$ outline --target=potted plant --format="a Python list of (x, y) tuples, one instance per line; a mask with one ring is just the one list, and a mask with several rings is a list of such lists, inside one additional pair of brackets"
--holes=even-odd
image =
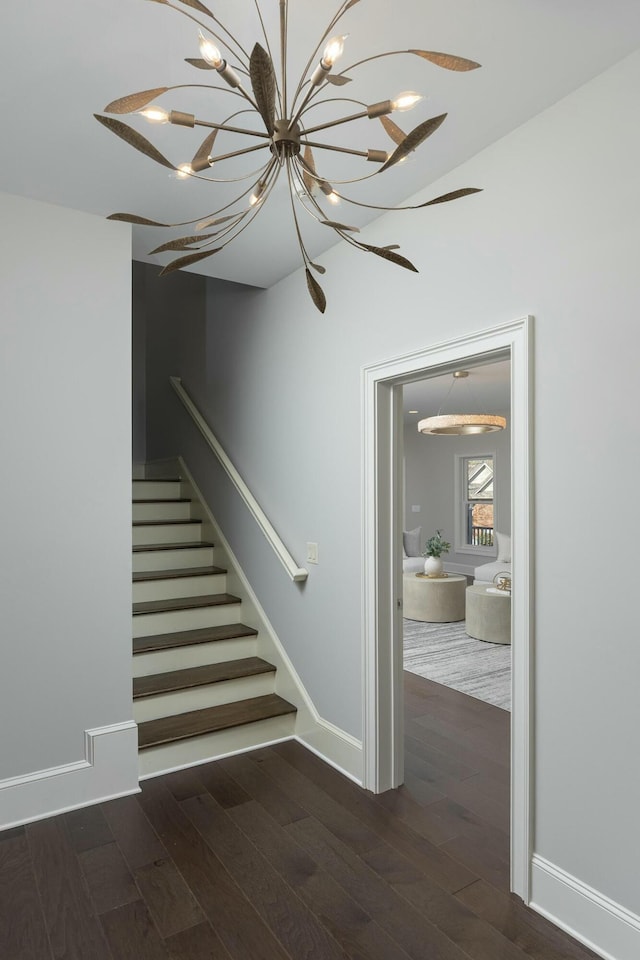
[(435, 534), (426, 541), (425, 548), (422, 555), (426, 557), (424, 568), (425, 575), (432, 577), (443, 577), (443, 566), (442, 555), (448, 553), (451, 548), (451, 544), (443, 539), (441, 531), (437, 530)]

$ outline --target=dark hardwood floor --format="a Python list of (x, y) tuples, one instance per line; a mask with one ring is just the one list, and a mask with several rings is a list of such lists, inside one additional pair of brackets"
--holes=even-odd
[(509, 713), (406, 672), (406, 785), (379, 797), (364, 792), (293, 741), (145, 782), (142, 793), (0, 833), (0, 956), (5, 960), (393, 960), (585, 960), (596, 956), (509, 895)]

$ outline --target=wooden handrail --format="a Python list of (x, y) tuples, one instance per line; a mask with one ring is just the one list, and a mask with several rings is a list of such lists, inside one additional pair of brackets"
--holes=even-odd
[(181, 378), (172, 376), (169, 381), (196, 425), (235, 487), (292, 580), (298, 582), (306, 581), (309, 571), (298, 566), (237, 470), (229, 458), (190, 396), (182, 384)]

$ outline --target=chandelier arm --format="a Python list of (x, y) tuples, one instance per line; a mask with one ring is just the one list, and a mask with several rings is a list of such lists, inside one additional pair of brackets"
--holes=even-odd
[[(245, 58), (248, 67), (249, 55), (239, 42), (222, 23), (212, 14), (210, 14), (212, 19), (230, 39), (233, 43), (237, 45), (237, 50), (233, 50), (228, 41), (226, 41), (212, 30), (208, 25), (199, 20), (194, 16), (181, 8), (175, 6), (167, 0), (161, 0), (165, 5), (182, 14), (203, 28), (224, 46), (228, 51), (241, 60)], [(238, 56), (238, 49), (242, 54)]]
[[(274, 60), (269, 39), (258, 0), (254, 0), (254, 3), (265, 43), (266, 49), (273, 64)], [(283, 101), (279, 89), (276, 84), (276, 92), (282, 113), (283, 109)]]
[(286, 0), (280, 0), (279, 6), (280, 10), (280, 36), (281, 58), (282, 96), (281, 103), (283, 115), (286, 116), (287, 112), (287, 48), (288, 20), (288, 6)]
[[(354, 200), (345, 196), (344, 194), (340, 194), (341, 199), (354, 205), (375, 210), (389, 211), (390, 212), (420, 209), (431, 204), (435, 204), (436, 200), (421, 204), (416, 205), (396, 206), (382, 206), (369, 204)], [(477, 192), (474, 188), (472, 192)], [(380, 172), (376, 170), (376, 174)]]
[[(245, 154), (251, 153), (269, 146), (269, 143), (261, 143), (256, 145), (216, 156), (211, 158), (211, 165), (221, 161), (236, 157)], [(206, 177), (201, 179), (207, 179)]]
[[(323, 149), (361, 157), (369, 160), (369, 152), (365, 151), (360, 151), (348, 148), (312, 141), (300, 138), (300, 143), (301, 145), (319, 149)], [(382, 158), (379, 162), (385, 162)], [(387, 155), (385, 151), (385, 160)]]
[(408, 54), (412, 51), (408, 50), (398, 50), (396, 51), (390, 51), (375, 55), (356, 62), (341, 70), (337, 75), (342, 76), (359, 66), (364, 64), (370, 62), (387, 57), (392, 56)]
[[(319, 52), (323, 42), (339, 21), (351, 4), (351, 0), (345, 0), (340, 6), (321, 37), (308, 60), (302, 72), (301, 77), (292, 102), (292, 111), (305, 83), (305, 78), (315, 58)], [(309, 93), (306, 99), (309, 100)]]
[[(317, 101), (306, 108), (305, 113), (316, 107), (327, 104), (334, 104), (339, 102), (352, 103), (362, 107), (366, 110), (367, 106), (365, 102), (353, 98), (341, 97), (330, 97), (326, 99)], [(320, 92), (323, 88), (317, 88), (317, 92)]]
[[(326, 219), (325, 213), (320, 206), (315, 198), (307, 189), (299, 169), (300, 164), (295, 164), (293, 169), (294, 176), (301, 190), (296, 190), (296, 194), (303, 208), (317, 223), (322, 219)], [(305, 203), (305, 199), (309, 200), (319, 213), (318, 217)], [(321, 179), (317, 177), (316, 179)]]
[[(334, 179), (333, 177), (326, 178), (320, 177), (317, 173), (310, 173), (310, 176), (314, 177), (317, 181), (328, 180), (333, 185), (342, 185), (362, 182), (372, 178), (378, 175), (379, 171), (376, 170), (371, 173), (361, 177), (341, 180)], [(340, 198), (342, 199), (342, 194), (340, 194)]]
[(320, 176), (315, 169), (306, 164), (303, 157), (299, 155), (295, 158), (298, 164), (303, 167), (310, 177), (319, 183), (325, 180), (329, 179), (332, 184), (346, 184), (362, 182), (378, 175), (379, 171), (375, 171), (372, 173), (361, 177), (342, 180), (334, 180), (334, 178), (325, 178)]
[[(252, 208), (248, 207), (242, 211), (234, 218), (234, 222), (211, 235), (211, 239), (201, 244), (198, 249), (204, 249), (218, 242), (233, 231), (250, 213)], [(239, 234), (235, 234), (223, 242), (223, 247), (232, 241)]]
[[(264, 139), (270, 139), (269, 134), (244, 128), (238, 128), (224, 123), (220, 124), (208, 121), (203, 121), (196, 119), (194, 121), (194, 125), (197, 126), (245, 135), (253, 136)], [(238, 111), (242, 113), (246, 111)]]
[[(310, 86), (310, 88), (307, 92), (300, 106), (290, 121), (289, 129), (291, 129), (299, 120), (317, 88)], [(293, 107), (292, 112), (293, 114)]]
[(199, 174), (191, 174), (190, 176), (206, 182), (215, 183), (238, 183), (251, 178), (262, 171), (265, 167), (261, 166), (261, 167), (253, 170), (242, 176), (229, 178), (202, 176)]
[(349, 122), (360, 119), (368, 118), (368, 114), (366, 110), (359, 113), (350, 115), (336, 120), (326, 122), (304, 130), (305, 136), (326, 129)]
[(235, 88), (243, 98), (249, 102), (256, 111), (256, 112), (260, 113), (260, 110), (256, 102), (249, 94), (242, 85), (243, 84), (238, 84)]
[(260, 181), (264, 177), (268, 177), (274, 164), (273, 158), (261, 169), (258, 179), (253, 181), (245, 190), (222, 207), (214, 211), (206, 217), (200, 217), (173, 226), (184, 225), (201, 222), (215, 217), (224, 212), (237, 203), (253, 189)]
[[(224, 242), (224, 247), (242, 233), (253, 221), (260, 211), (263, 204), (267, 199), (270, 194), (277, 179), (280, 168), (273, 159), (265, 170), (264, 178), (272, 177), (263, 194), (262, 202), (243, 211), (242, 218), (250, 214), (248, 221), (234, 235)], [(257, 186), (261, 179), (259, 179), (240, 196), (245, 196), (249, 191), (253, 187)], [(231, 229), (237, 225), (233, 224)], [(275, 168), (275, 174), (272, 173)]]
[(287, 158), (287, 172), (289, 184), (289, 189), (293, 218), (297, 237), (305, 265), (306, 266), (312, 261), (308, 254), (304, 245), (295, 206), (294, 197), (294, 186), (292, 180), (289, 158)]
[[(170, 86), (165, 89), (164, 93), (175, 90), (182, 89), (205, 89), (228, 93), (239, 97), (243, 95), (236, 89), (233, 89), (227, 86), (224, 87), (211, 84), (179, 84)], [(158, 94), (159, 97), (165, 94)], [(130, 111), (134, 113), (138, 111)]]

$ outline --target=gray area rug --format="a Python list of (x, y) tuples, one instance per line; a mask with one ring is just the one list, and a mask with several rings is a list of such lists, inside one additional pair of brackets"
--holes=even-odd
[(473, 639), (466, 635), (464, 621), (449, 623), (428, 623), (404, 619), (404, 669), (418, 675), (442, 684), (506, 710), (510, 710), (511, 646), (494, 644)]

